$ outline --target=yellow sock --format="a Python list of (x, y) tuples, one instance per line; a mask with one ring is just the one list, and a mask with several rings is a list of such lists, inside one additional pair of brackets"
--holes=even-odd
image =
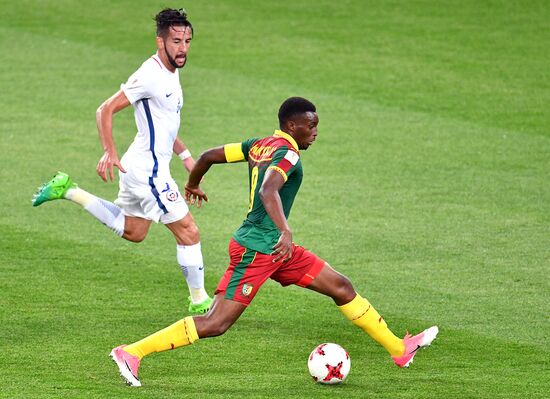
[(124, 348), (124, 351), (141, 358), (154, 352), (160, 352), (180, 347), (189, 345), (199, 339), (193, 318), (187, 317), (168, 327)]
[(402, 340), (394, 335), (389, 329), (385, 321), (368, 301), (357, 294), (355, 298), (350, 302), (339, 307), (342, 313), (350, 320), (368, 334), (376, 341), (380, 344), (393, 356), (399, 356), (403, 355), (405, 348)]

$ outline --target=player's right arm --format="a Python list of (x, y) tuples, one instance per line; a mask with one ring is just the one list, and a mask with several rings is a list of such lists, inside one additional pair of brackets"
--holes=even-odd
[(299, 154), (294, 150), (283, 147), (273, 154), (271, 162), (267, 169), (258, 192), (261, 201), (268, 215), (279, 230), (281, 234), (277, 243), (274, 245), (272, 255), (274, 256), (273, 263), (280, 260), (285, 261), (291, 258), (293, 249), (292, 242), (292, 232), (284, 213), (282, 201), (279, 193), (291, 173), (293, 173), (299, 160)]
[(274, 256), (273, 263), (280, 260), (285, 261), (291, 258), (292, 254), (292, 232), (283, 210), (283, 207), (279, 192), (286, 181), (280, 172), (273, 169), (268, 169), (265, 175), (261, 186), (259, 190), (259, 195), (263, 205), (268, 215), (279, 230), (281, 234), (273, 249), (272, 255)]
[(104, 152), (97, 165), (96, 170), (99, 176), (106, 182), (108, 173), (111, 181), (114, 180), (114, 166), (124, 173), (126, 172), (121, 164), (116, 150), (112, 131), (113, 119), (113, 115), (123, 109), (129, 106), (130, 102), (123, 91), (120, 90), (103, 102), (96, 111), (96, 121), (100, 139)]
[(209, 149), (202, 153), (191, 171), (186, 185), (185, 186), (185, 200), (192, 205), (197, 201), (197, 207), (201, 206), (203, 200), (207, 202), (208, 200), (206, 194), (200, 189), (199, 185), (203, 177), (213, 164), (239, 162), (245, 160), (245, 155), (243, 149), (243, 145), (248, 146), (248, 141), (244, 143), (233, 143)]

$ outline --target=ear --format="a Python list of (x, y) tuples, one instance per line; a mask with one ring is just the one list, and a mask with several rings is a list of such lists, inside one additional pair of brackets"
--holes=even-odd
[(296, 127), (296, 124), (294, 120), (288, 120), (287, 123), (286, 122), (288, 132), (294, 132)]
[(158, 36), (157, 35), (156, 40), (157, 49), (162, 50), (164, 49), (164, 41), (162, 37)]

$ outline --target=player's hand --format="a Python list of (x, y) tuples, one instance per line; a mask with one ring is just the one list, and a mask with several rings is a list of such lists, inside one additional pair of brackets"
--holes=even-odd
[(274, 256), (273, 262), (275, 263), (281, 260), (284, 262), (288, 260), (292, 257), (292, 234), (289, 230), (284, 230), (281, 234), (280, 238), (273, 248), (274, 250), (270, 255)]
[(122, 166), (118, 157), (116, 153), (110, 153), (106, 151), (98, 162), (96, 169), (97, 172), (104, 182), (107, 182), (107, 173), (108, 173), (111, 181), (115, 180), (114, 179), (114, 167), (116, 166), (121, 172), (126, 173), (125, 169)]
[(202, 204), (202, 201), (208, 202), (208, 199), (206, 195), (198, 186), (196, 187), (190, 187), (187, 183), (185, 186), (185, 199), (188, 204), (192, 205), (197, 204), (197, 208), (200, 208)]

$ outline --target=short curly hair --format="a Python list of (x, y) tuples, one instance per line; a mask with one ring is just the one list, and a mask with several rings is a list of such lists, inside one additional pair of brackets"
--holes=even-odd
[(156, 26), (156, 30), (157, 36), (162, 37), (166, 37), (171, 26), (181, 26), (188, 27), (191, 29), (191, 33), (193, 36), (193, 27), (191, 23), (187, 18), (187, 13), (183, 8), (177, 9), (166, 8), (161, 11), (155, 16)]
[(316, 108), (314, 104), (308, 100), (304, 98), (300, 97), (290, 97), (284, 101), (280, 107), (278, 114), (279, 123), (281, 128), (283, 127), (285, 123), (297, 115), (309, 112), (316, 112)]

